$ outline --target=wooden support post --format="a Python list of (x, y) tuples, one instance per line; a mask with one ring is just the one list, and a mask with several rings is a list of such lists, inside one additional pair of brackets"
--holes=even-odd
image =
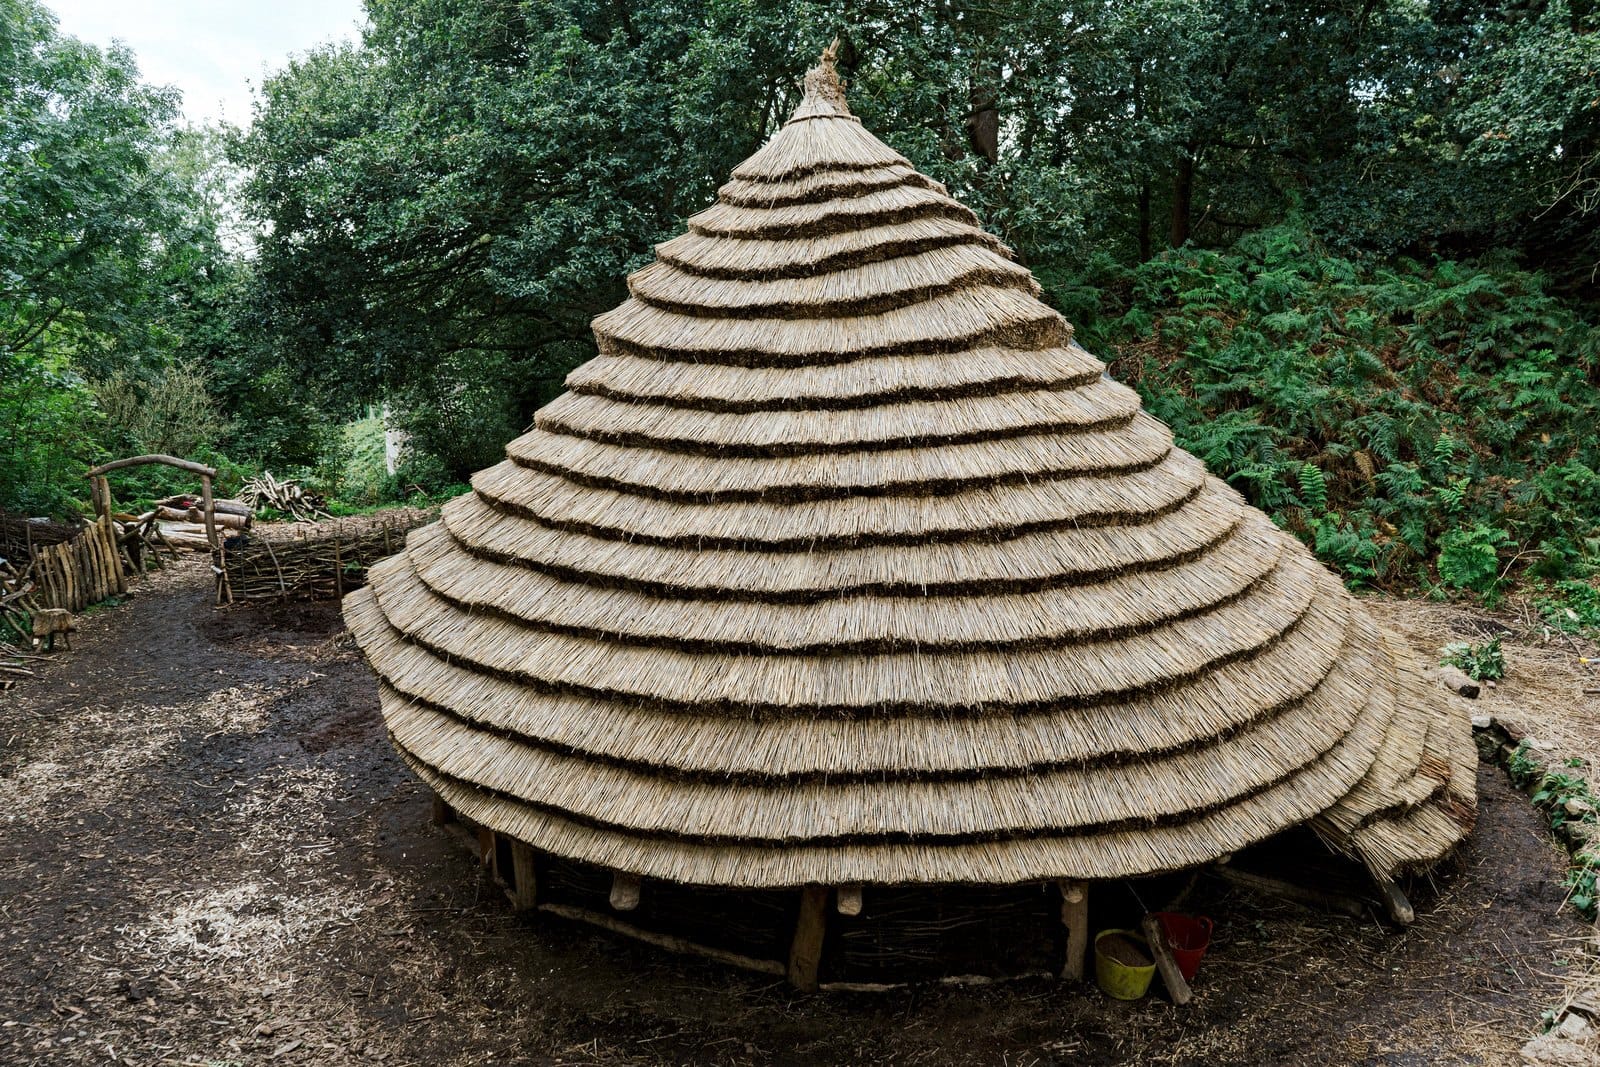
[(863, 905), (863, 894), (861, 885), (845, 885), (838, 888), (836, 894), (836, 908), (839, 914), (847, 916), (857, 916), (861, 913)]
[(641, 893), (641, 881), (638, 875), (619, 871), (614, 874), (609, 900), (611, 908), (618, 911), (632, 911), (639, 905)]
[(1402, 926), (1411, 924), (1415, 919), (1414, 908), (1405, 894), (1393, 880), (1374, 876), (1374, 882), (1380, 898), (1391, 921)]
[(511, 846), (513, 884), (511, 894), (511, 902), (514, 911), (524, 911), (533, 909), (537, 903), (537, 881), (534, 863), (534, 853), (532, 848), (521, 841), (513, 840)]
[(1159, 920), (1152, 914), (1147, 914), (1141, 921), (1140, 928), (1147, 942), (1157, 969), (1174, 1004), (1181, 1005), (1188, 1004), (1192, 998), (1192, 993), (1187, 982), (1183, 977)]
[(208, 543), (214, 553), (220, 548), (216, 525), (211, 479), (210, 475), (201, 475), (202, 489), (203, 515)]
[(97, 518), (108, 516), (112, 513), (112, 504), (108, 478), (102, 474), (91, 477), (91, 484), (92, 498)]
[(1061, 974), (1062, 980), (1079, 981), (1084, 977), (1085, 962), (1089, 948), (1088, 907), (1088, 882), (1074, 880), (1062, 880), (1057, 883), (1062, 898), (1061, 920), (1067, 934), (1065, 958)]
[(829, 889), (823, 886), (806, 886), (801, 889), (800, 907), (790, 951), (787, 972), (789, 983), (802, 992), (814, 992), (818, 987), (820, 965), (826, 928), (826, 907)]
[(477, 834), (478, 838), (479, 856), (481, 866), (489, 870), (492, 874), (496, 874), (496, 848), (495, 831), (485, 827), (479, 827)]

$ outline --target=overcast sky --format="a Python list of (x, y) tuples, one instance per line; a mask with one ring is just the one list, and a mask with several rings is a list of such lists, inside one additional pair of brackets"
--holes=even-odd
[(133, 49), (146, 82), (175, 86), (182, 91), (185, 117), (196, 123), (221, 119), (244, 126), (251, 118), (251, 88), (260, 84), (264, 73), (279, 69), (289, 56), (333, 39), (356, 39), (361, 12), (359, 0), (44, 0), (57, 15), (61, 31), (104, 47), (116, 39)]

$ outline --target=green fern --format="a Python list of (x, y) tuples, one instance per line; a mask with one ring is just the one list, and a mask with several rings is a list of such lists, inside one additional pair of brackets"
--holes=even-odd
[(1328, 506), (1328, 490), (1326, 480), (1322, 471), (1312, 463), (1306, 462), (1300, 465), (1298, 476), (1301, 497), (1306, 506), (1318, 514), (1324, 513)]
[(1504, 531), (1480, 523), (1471, 527), (1452, 531), (1442, 539), (1437, 564), (1441, 581), (1447, 586), (1484, 593), (1491, 593), (1499, 580), (1499, 550), (1511, 541)]

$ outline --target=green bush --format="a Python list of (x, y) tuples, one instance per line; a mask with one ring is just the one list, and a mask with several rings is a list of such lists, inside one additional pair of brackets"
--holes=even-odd
[(1500, 567), (1499, 552), (1511, 541), (1505, 532), (1480, 523), (1468, 528), (1450, 531), (1440, 539), (1437, 566), (1441, 581), (1448, 587), (1486, 593), (1493, 591), (1498, 582)]
[(1565, 633), (1577, 633), (1600, 628), (1600, 589), (1584, 581), (1567, 580), (1556, 584), (1552, 590), (1534, 595), (1534, 603), (1546, 622)]
[(1494, 638), (1482, 645), (1466, 642), (1456, 642), (1446, 646), (1441, 663), (1457, 667), (1473, 679), (1481, 681), (1498, 680), (1505, 676), (1505, 661), (1500, 638)]
[(1227, 251), (1178, 248), (1131, 269), (1096, 259), (1082, 277), (1059, 280), (1061, 301), (1077, 310), (1098, 290), (1099, 306), (1078, 321), (1083, 342), (1112, 361), (1113, 373), (1139, 390), (1151, 412), (1172, 426), (1178, 442), (1308, 544), (1351, 583), (1400, 590), (1438, 586), (1493, 598), (1526, 576), (1560, 582), (1588, 576), (1600, 557), (1600, 374), (1600, 329), (1545, 288), (1541, 277), (1500, 263), (1400, 260), (1384, 265), (1334, 257), (1295, 226), (1258, 231)]
[(91, 389), (63, 360), (48, 360), (28, 353), (9, 351), (0, 344), (0, 507), (25, 514), (65, 519), (80, 514), (87, 496), (83, 473), (104, 455), (97, 441), (102, 423)]

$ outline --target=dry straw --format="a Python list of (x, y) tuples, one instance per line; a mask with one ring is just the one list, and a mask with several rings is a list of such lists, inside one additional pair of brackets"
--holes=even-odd
[(1381, 876), (1427, 867), (1470, 828), (1475, 807), (1469, 727), (1403, 649), (1296, 543), (1171, 443), (1171, 434), (1079, 347), (1026, 270), (946, 192), (860, 126), (825, 63), (793, 118), (630, 283), (631, 299), (594, 322), (600, 351), (506, 454), (346, 602), (346, 616), (381, 681), (385, 721), (408, 764), (462, 814), (548, 852), (650, 877), (742, 888), (854, 883), (1008, 882), (1129, 876), (1198, 865), (1301, 822)]

